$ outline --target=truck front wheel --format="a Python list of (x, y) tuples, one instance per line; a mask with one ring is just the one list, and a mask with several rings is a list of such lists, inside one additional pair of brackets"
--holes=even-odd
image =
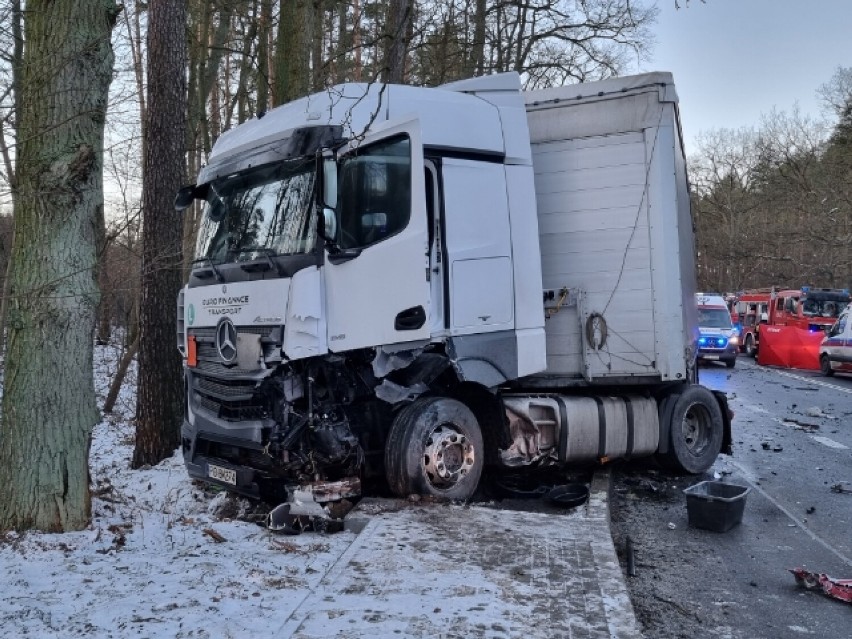
[(709, 469), (720, 452), (723, 438), (724, 424), (720, 406), (717, 400), (709, 390), (699, 385), (691, 385), (684, 390), (676, 400), (670, 415), (668, 452), (661, 456), (660, 461), (671, 469), (692, 474), (700, 474)]
[(745, 354), (751, 357), (756, 357), (756, 349), (754, 339), (750, 333), (745, 340)]
[(398, 495), (421, 494), (453, 500), (466, 500), (474, 495), (484, 466), (484, 448), (482, 434), (476, 418), (469, 408), (457, 400), (439, 397), (418, 398), (398, 413), (392, 425), (385, 448), (385, 469), (390, 490)]

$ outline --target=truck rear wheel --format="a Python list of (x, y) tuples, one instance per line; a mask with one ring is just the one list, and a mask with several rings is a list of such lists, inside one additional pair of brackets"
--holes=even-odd
[(674, 406), (670, 414), (668, 452), (660, 456), (660, 461), (671, 469), (692, 474), (700, 474), (709, 469), (720, 452), (723, 438), (724, 424), (720, 406), (713, 394), (703, 386), (691, 385), (685, 389), (675, 401)]
[(419, 398), (399, 412), (392, 425), (385, 448), (385, 463), (386, 475), (391, 491), (400, 496), (419, 494), (434, 496), (452, 500), (466, 500), (474, 495), (484, 466), (484, 444), (479, 424), (469, 408), (457, 400), (439, 397)]

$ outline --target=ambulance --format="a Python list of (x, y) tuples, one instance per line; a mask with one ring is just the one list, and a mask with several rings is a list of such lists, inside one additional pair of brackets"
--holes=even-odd
[(723, 361), (728, 368), (734, 368), (739, 348), (739, 340), (736, 329), (733, 324), (726, 300), (720, 295), (701, 293), (696, 293), (696, 301), (698, 316), (699, 333), (697, 359), (707, 361)]
[(831, 376), (836, 372), (845, 372), (852, 373), (852, 322), (849, 317), (852, 313), (852, 305), (848, 305), (842, 312), (821, 343), (819, 351), (820, 368), (823, 375)]

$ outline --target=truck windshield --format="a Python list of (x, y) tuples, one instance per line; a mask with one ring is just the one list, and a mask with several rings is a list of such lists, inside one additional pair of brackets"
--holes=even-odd
[(841, 307), (840, 303), (832, 300), (826, 300), (806, 299), (803, 304), (802, 311), (803, 315), (809, 317), (819, 317), (836, 318), (839, 314)]
[(316, 226), (314, 222), (313, 192), (314, 186), (314, 163), (312, 158), (263, 166), (225, 177), (212, 182), (208, 190), (207, 203), (196, 246), (196, 259), (207, 258), (216, 263), (268, 259), (270, 255), (303, 254), (312, 252), (316, 244)]
[(705, 328), (731, 329), (732, 325), (730, 315), (726, 309), (718, 308), (698, 308), (698, 323), (700, 327)]

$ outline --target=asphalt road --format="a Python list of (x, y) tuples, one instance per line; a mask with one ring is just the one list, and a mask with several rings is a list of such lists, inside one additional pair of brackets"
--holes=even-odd
[[(848, 637), (852, 631), (852, 606), (798, 587), (788, 569), (800, 566), (839, 578), (852, 578), (852, 494), (830, 490), (838, 484), (852, 491), (852, 377), (824, 378), (817, 373), (764, 368), (741, 356), (734, 370), (712, 365), (700, 368), (700, 380), (706, 386), (726, 392), (734, 413), (734, 456), (721, 456), (708, 476), (679, 478), (656, 470), (650, 465), (618, 465), (612, 500), (612, 529), (624, 571), (628, 571), (627, 537), (634, 547), (635, 576), (626, 577), (637, 616), (648, 638), (699, 637), (761, 638)], [(726, 533), (716, 533), (689, 527), (683, 488), (708, 478), (749, 487), (742, 523)]]

